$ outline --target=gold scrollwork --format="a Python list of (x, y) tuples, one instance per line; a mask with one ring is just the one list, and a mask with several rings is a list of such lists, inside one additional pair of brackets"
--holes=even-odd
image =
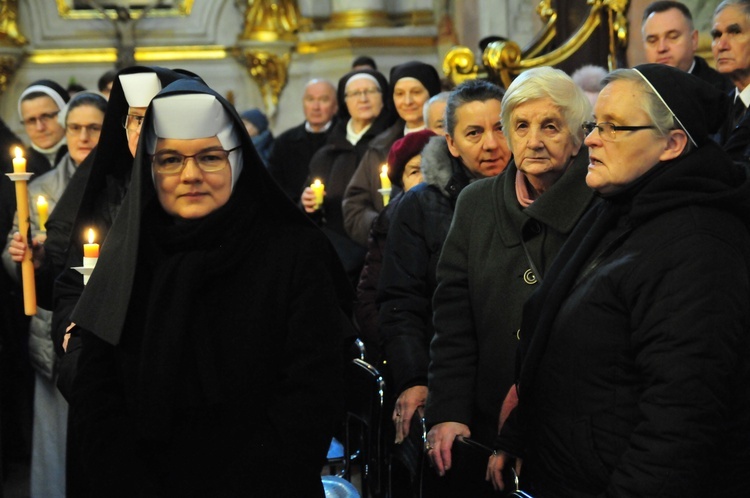
[(18, 0), (0, 0), (0, 42), (6, 45), (11, 45), (20, 46), (26, 44), (27, 40), (19, 31), (17, 23)]
[(490, 43), (486, 48), (482, 56), (484, 68), (479, 68), (474, 62), (473, 53), (469, 61), (470, 48), (462, 47), (455, 47), (446, 55), (443, 65), (444, 73), (456, 84), (468, 79), (482, 77), (483, 70), (492, 78), (501, 82), (507, 87), (515, 76), (528, 69), (541, 66), (554, 66), (564, 61), (579, 49), (589, 38), (602, 21), (602, 12), (606, 9), (608, 22), (609, 42), (608, 64), (610, 69), (615, 69), (617, 48), (627, 46), (628, 26), (626, 15), (629, 0), (587, 0), (590, 10), (585, 22), (561, 46), (541, 55), (541, 53), (555, 37), (558, 16), (551, 4), (551, 0), (541, 0), (537, 7), (537, 12), (546, 24), (542, 30), (523, 51), (514, 41), (498, 41)]
[(11, 55), (2, 55), (0, 58), (0, 94), (4, 94), (7, 89), (10, 80), (17, 68), (19, 63), (19, 57)]
[(285, 53), (281, 55), (260, 50), (246, 49), (243, 54), (245, 63), (250, 75), (259, 87), (263, 98), (267, 114), (272, 117), (275, 113), (280, 94), (287, 82), (288, 74), (288, 67), (291, 57), (290, 53)]
[(452, 80), (454, 84), (459, 84), (466, 80), (475, 79), (479, 76), (480, 69), (476, 63), (474, 54), (468, 47), (458, 46), (451, 49), (446, 55), (443, 61), (443, 71), (446, 76)]
[(240, 38), (242, 40), (266, 41), (287, 40), (294, 40), (298, 31), (303, 23), (303, 18), (300, 13), (296, 0), (247, 0), (244, 15), (245, 20), (243, 32)]

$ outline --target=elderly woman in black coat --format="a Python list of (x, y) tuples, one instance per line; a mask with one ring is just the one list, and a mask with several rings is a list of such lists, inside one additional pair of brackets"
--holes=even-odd
[[(458, 199), (454, 216), (437, 265), (437, 287), (433, 300), (434, 337), (430, 345), (428, 380), (429, 394), (426, 405), (426, 420), (431, 427), (428, 436), (429, 454), (440, 474), (448, 477), (443, 488), (456, 483), (454, 494), (470, 487), (472, 497), (494, 494), (492, 486), (485, 482), (485, 461), (462, 474), (461, 470), (452, 471), (454, 440), (457, 436), (470, 437), (487, 446), (491, 446), (497, 434), (502, 401), (513, 385), (515, 358), (523, 304), (546, 274), (551, 262), (579, 219), (592, 203), (593, 194), (584, 184), (587, 162), (581, 148), (584, 136), (581, 126), (590, 112), (590, 103), (577, 85), (563, 72), (547, 66), (523, 72), (509, 87), (502, 101), (502, 128), (514, 157), (503, 173), (495, 178), (477, 181), (465, 188)], [(455, 133), (456, 139), (471, 143), (476, 132), (472, 127)]]
[(320, 474), (330, 441), (342, 415), (339, 287), (343, 289), (344, 274), (328, 241), (283, 194), (268, 174), (235, 110), (225, 99), (195, 80), (182, 80), (165, 87), (152, 101), (145, 118), (129, 192), (103, 247), (101, 256), (72, 318), (84, 333), (79, 366), (70, 408), (94, 496), (323, 496)]
[[(594, 122), (584, 124), (590, 161), (585, 182), (602, 197), (602, 202), (582, 219), (525, 309), (521, 338), (524, 357), (518, 382), (519, 403), (503, 429), (498, 446), (523, 460), (522, 476), (535, 497), (581, 497), (661, 496), (665, 497), (746, 496), (750, 485), (750, 333), (750, 183), (745, 172), (707, 136), (720, 125), (729, 105), (719, 91), (687, 73), (662, 65), (649, 64), (610, 73), (594, 109)], [(507, 454), (491, 457), (489, 472), (497, 487)]]

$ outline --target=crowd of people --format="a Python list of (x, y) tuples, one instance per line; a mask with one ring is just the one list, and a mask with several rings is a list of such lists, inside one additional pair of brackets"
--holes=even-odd
[[(750, 0), (725, 0), (714, 9), (711, 33), (715, 69), (696, 54), (698, 36), (688, 7), (673, 0), (658, 0), (645, 9), (641, 26), (647, 63), (611, 72), (589, 65), (571, 75), (544, 66), (521, 72), (506, 89), (481, 78), (450, 87), (432, 66), (416, 59), (393, 66), (387, 79), (370, 57), (359, 57), (337, 82), (312, 77), (300, 95), (305, 122), (274, 136), (267, 116), (257, 107), (240, 112), (193, 72), (137, 65), (103, 75), (97, 92), (71, 93), (53, 80), (34, 81), (20, 96), (17, 109), (29, 142), (0, 129), (1, 150), (22, 149), (29, 173), (30, 231), (21, 234), (12, 180), (0, 177), (0, 228), (6, 237), (1, 274), (4, 378), (21, 380), (0, 390), (3, 453), (30, 442), (31, 496), (325, 496), (320, 478), (331, 442), (345, 431), (344, 367), (356, 339), (365, 344), (360, 354), (386, 379), (387, 443), (392, 497), (497, 496), (519, 488), (537, 498), (746, 496), (750, 482), (750, 213)], [(20, 264), (31, 252), (38, 309), (32, 317), (24, 316)], [(96, 262), (86, 279), (75, 268), (92, 259)], [(92, 257), (90, 231), (102, 248)], [(33, 393), (26, 411), (18, 393)]]

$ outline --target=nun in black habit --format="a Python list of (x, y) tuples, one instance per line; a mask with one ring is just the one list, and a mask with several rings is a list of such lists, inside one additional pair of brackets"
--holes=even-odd
[(82, 330), (82, 350), (72, 395), (71, 413), (94, 496), (324, 496), (319, 475), (333, 434), (343, 414), (341, 395), (341, 316), (339, 298), (345, 291), (343, 271), (328, 240), (288, 199), (269, 176), (234, 108), (218, 94), (196, 81), (182, 80), (169, 85), (153, 100), (145, 117), (129, 191), (72, 319)]

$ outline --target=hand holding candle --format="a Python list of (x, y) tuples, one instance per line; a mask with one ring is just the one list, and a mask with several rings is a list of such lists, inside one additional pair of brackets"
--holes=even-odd
[(381, 168), (380, 178), (381, 186), (380, 191), (383, 197), (383, 204), (386, 205), (388, 204), (390, 198), (391, 188), (391, 182), (388, 176), (388, 164), (383, 164)]
[(320, 179), (316, 179), (310, 187), (315, 194), (316, 200), (316, 209), (319, 209), (322, 204), (323, 204), (325, 187), (323, 183), (322, 183)]
[(13, 162), (14, 173), (8, 175), (15, 184), (19, 232), (26, 249), (21, 266), (21, 270), (24, 301), (24, 311), (27, 316), (35, 315), (37, 308), (36, 304), (35, 271), (32, 256), (32, 245), (30, 223), (30, 212), (27, 183), (30, 174), (26, 174), (26, 161), (19, 147), (15, 147)]
[(46, 231), (46, 223), (48, 218), (49, 206), (44, 196), (40, 195), (37, 199), (37, 210), (39, 221), (39, 229), (42, 231)]

